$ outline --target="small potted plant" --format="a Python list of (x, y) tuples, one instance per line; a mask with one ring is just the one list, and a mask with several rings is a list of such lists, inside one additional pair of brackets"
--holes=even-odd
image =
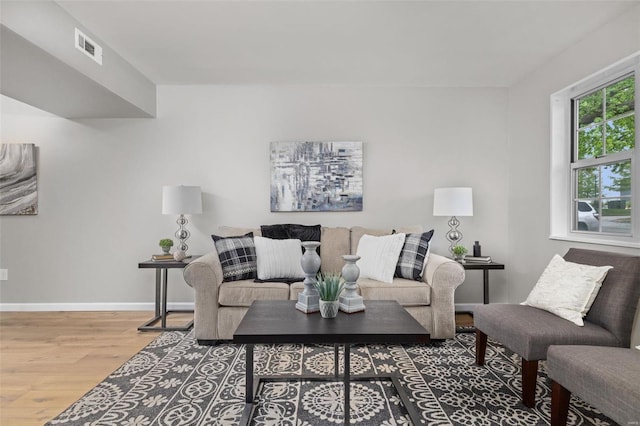
[(170, 249), (174, 244), (172, 240), (167, 238), (166, 238), (159, 240), (159, 246), (161, 247), (164, 254), (168, 254), (170, 250)]
[(339, 297), (345, 286), (345, 282), (344, 281), (339, 273), (318, 273), (314, 285), (319, 294), (320, 300), (319, 302), (320, 312), (323, 318), (332, 318), (336, 317), (339, 309)]
[(464, 246), (460, 245), (457, 245), (453, 247), (452, 251), (454, 255), (456, 260), (460, 261), (464, 261), (464, 257), (467, 252), (467, 250)]

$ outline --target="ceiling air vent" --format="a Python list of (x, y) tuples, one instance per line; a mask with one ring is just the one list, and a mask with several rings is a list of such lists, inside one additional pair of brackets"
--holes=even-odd
[(75, 28), (75, 47), (84, 53), (91, 58), (96, 62), (102, 66), (102, 48), (77, 28)]

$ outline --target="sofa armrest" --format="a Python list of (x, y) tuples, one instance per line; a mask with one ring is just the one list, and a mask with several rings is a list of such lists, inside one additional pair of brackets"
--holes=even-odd
[(433, 313), (433, 327), (432, 338), (452, 338), (455, 334), (455, 307), (454, 296), (456, 288), (464, 282), (465, 276), (465, 270), (458, 262), (440, 255), (431, 252), (428, 257), (423, 279), (431, 288), (431, 305)]
[(183, 273), (184, 278), (187, 284), (193, 288), (195, 292), (194, 325), (195, 335), (198, 340), (218, 340), (218, 334), (217, 320), (218, 310), (218, 289), (223, 279), (222, 270), (217, 252), (213, 251), (191, 262), (184, 268)]

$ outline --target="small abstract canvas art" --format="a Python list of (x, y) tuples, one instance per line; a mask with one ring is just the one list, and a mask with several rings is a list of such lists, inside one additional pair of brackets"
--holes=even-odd
[(343, 211), (362, 211), (363, 207), (362, 142), (340, 141), (336, 142), (271, 142), (271, 188), (270, 203), (272, 212)]
[(36, 215), (38, 211), (37, 177), (36, 158), (36, 148), (34, 144), (0, 144), (0, 215)]

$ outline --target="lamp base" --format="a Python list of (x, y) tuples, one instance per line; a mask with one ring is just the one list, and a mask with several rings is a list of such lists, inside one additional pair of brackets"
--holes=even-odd
[(462, 240), (463, 236), (461, 232), (456, 228), (460, 225), (460, 221), (453, 215), (448, 222), (449, 227), (450, 225), (450, 229), (446, 235), (446, 239), (450, 242), (449, 251), (453, 255), (453, 248)]

